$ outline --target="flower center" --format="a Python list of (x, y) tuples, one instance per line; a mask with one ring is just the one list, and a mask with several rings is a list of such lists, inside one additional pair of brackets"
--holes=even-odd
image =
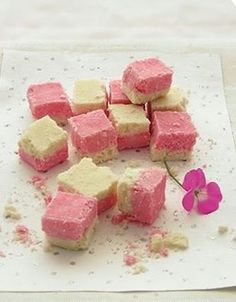
[(195, 196), (198, 200), (200, 202), (207, 199), (208, 197), (208, 195), (206, 189), (196, 189), (195, 191), (194, 189), (194, 194)]

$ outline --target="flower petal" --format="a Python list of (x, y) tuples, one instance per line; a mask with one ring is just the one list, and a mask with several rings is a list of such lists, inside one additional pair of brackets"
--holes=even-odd
[(204, 173), (202, 169), (200, 168), (196, 169), (194, 169), (187, 172), (184, 178), (183, 184), (182, 184), (184, 189), (187, 191), (194, 189), (201, 188), (205, 187), (206, 183), (206, 181)]
[(183, 184), (182, 184), (184, 189), (187, 191), (191, 190), (196, 188), (198, 184), (198, 175), (197, 170), (193, 169), (186, 173), (186, 174), (184, 178)]
[(191, 190), (187, 192), (184, 196), (182, 200), (182, 204), (186, 211), (190, 212), (192, 210), (194, 203), (195, 195), (194, 197), (194, 192), (195, 191)]
[(205, 199), (207, 200), (200, 201), (198, 202), (197, 207), (199, 212), (203, 214), (209, 214), (215, 211), (219, 208), (219, 202), (213, 199)]
[(209, 182), (211, 183), (208, 183), (206, 187), (208, 195), (211, 199), (213, 199), (218, 202), (220, 202), (222, 199), (223, 198), (220, 188), (218, 184), (214, 182)]
[(211, 182), (207, 184), (208, 185), (197, 194), (199, 194), (198, 203), (197, 208), (198, 206), (198, 211), (203, 214), (209, 214), (215, 211), (219, 208), (219, 203), (222, 199), (223, 196), (222, 195), (220, 188), (217, 183), (213, 182)]
[(195, 171), (197, 171), (198, 177), (198, 187), (201, 188), (205, 187), (206, 185), (206, 180), (205, 175), (202, 169), (200, 168), (199, 168)]

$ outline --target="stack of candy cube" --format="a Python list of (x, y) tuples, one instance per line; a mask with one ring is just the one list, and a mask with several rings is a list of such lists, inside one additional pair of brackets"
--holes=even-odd
[[(71, 149), (75, 149), (78, 154), (78, 162), (67, 170), (57, 175), (58, 189), (45, 211), (42, 220), (42, 228), (51, 244), (68, 249), (77, 250), (87, 248), (97, 223), (97, 216), (118, 204), (118, 209), (129, 220), (141, 222), (145, 224), (151, 224), (156, 220), (165, 201), (166, 179), (165, 170), (156, 167), (146, 168), (127, 168), (123, 174), (119, 177), (113, 173), (109, 167), (100, 166), (97, 164), (118, 158), (119, 154), (122, 150), (150, 147), (150, 157), (152, 161), (175, 160), (186, 160), (190, 158), (197, 137), (197, 133), (190, 116), (186, 111), (187, 99), (185, 92), (180, 88), (172, 85), (173, 70), (157, 58), (149, 58), (131, 63), (125, 69), (121, 78), (109, 81), (109, 95), (104, 84), (100, 79), (80, 79), (75, 82), (73, 96), (71, 101), (60, 83), (43, 83), (31, 85), (28, 90), (27, 95), (32, 115), (36, 120), (23, 133), (19, 142), (19, 154), (22, 160), (26, 162), (39, 172), (44, 172), (68, 159)], [(68, 124), (69, 134), (61, 127)], [(68, 137), (73, 145), (68, 144)]]

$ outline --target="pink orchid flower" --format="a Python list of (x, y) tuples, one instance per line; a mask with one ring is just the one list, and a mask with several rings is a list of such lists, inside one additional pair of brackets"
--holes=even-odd
[(222, 194), (220, 188), (216, 182), (212, 182), (206, 183), (206, 179), (204, 173), (201, 168), (191, 170), (185, 175), (184, 180), (182, 186), (187, 192), (184, 196), (182, 202), (183, 206), (186, 210), (186, 211), (190, 212), (194, 206), (195, 202), (197, 204), (197, 208), (200, 213), (205, 214), (209, 214), (215, 211), (219, 208), (219, 203), (222, 199)]

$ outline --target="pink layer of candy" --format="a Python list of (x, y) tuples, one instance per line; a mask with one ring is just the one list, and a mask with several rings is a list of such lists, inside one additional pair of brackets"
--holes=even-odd
[(103, 150), (107, 148), (112, 146), (117, 145), (117, 134), (115, 129), (103, 110), (100, 109), (73, 117), (69, 119), (69, 123), (71, 138), (73, 145), (79, 150), (83, 153), (95, 153)]
[(163, 205), (165, 200), (166, 175), (163, 169), (155, 168), (149, 168), (144, 170), (139, 176), (137, 180), (131, 190), (131, 197), (132, 213), (130, 213), (134, 218), (134, 220), (144, 223), (151, 224), (154, 222), (157, 217), (159, 212)]
[(189, 114), (185, 112), (174, 112), (170, 111), (160, 112), (157, 111), (153, 113), (152, 126), (152, 132), (151, 143), (159, 149), (168, 149), (172, 151), (183, 150), (191, 150), (196, 142), (197, 132), (193, 124), (192, 123), (191, 118)]
[(167, 89), (169, 88), (172, 82), (172, 77), (173, 71), (168, 67), (161, 61), (155, 58), (148, 58), (150, 59), (136, 61), (128, 65), (123, 74), (123, 78), (122, 79), (123, 83), (127, 85), (130, 89), (134, 89), (142, 93), (147, 94), (156, 92)]
[(109, 101), (110, 104), (128, 104), (132, 103), (130, 101), (124, 93), (122, 92), (121, 87), (121, 80), (112, 80), (111, 82), (110, 80), (109, 86), (110, 90)]
[(118, 149), (121, 150), (128, 149), (145, 147), (149, 145), (150, 139), (150, 133), (148, 132), (142, 132), (144, 133), (132, 134), (134, 135), (129, 135), (118, 137)]
[(42, 218), (42, 229), (47, 235), (61, 239), (66, 239), (77, 240), (83, 237), (84, 234), (93, 223), (97, 216), (97, 200), (94, 198), (88, 197), (78, 194), (71, 193), (58, 191), (56, 195), (49, 204), (46, 209), (46, 211)]
[(98, 214), (100, 214), (105, 211), (109, 209), (115, 205), (117, 201), (117, 195), (115, 194), (113, 194), (105, 198), (98, 201)]
[(61, 84), (56, 82), (48, 83), (36, 84), (30, 85), (27, 92), (27, 96), (32, 114), (36, 118), (38, 119), (48, 115), (55, 118), (57, 117), (62, 118), (68, 118), (72, 116), (72, 111), (70, 106), (69, 99), (64, 90)]
[[(112, 194), (103, 199), (101, 199), (97, 201), (98, 203), (97, 208), (98, 206), (98, 214), (100, 214), (105, 211), (112, 207), (116, 204), (117, 200), (117, 196), (116, 194)], [(58, 191), (66, 192), (67, 190), (63, 187), (62, 186), (58, 186)]]
[(68, 147), (66, 143), (60, 150), (59, 150), (52, 155), (44, 159), (41, 159), (34, 157), (30, 154), (26, 152), (21, 148), (19, 148), (19, 155), (23, 161), (27, 162), (29, 164), (35, 169), (40, 172), (44, 172), (55, 166), (60, 163), (61, 163), (67, 159), (68, 157)]

